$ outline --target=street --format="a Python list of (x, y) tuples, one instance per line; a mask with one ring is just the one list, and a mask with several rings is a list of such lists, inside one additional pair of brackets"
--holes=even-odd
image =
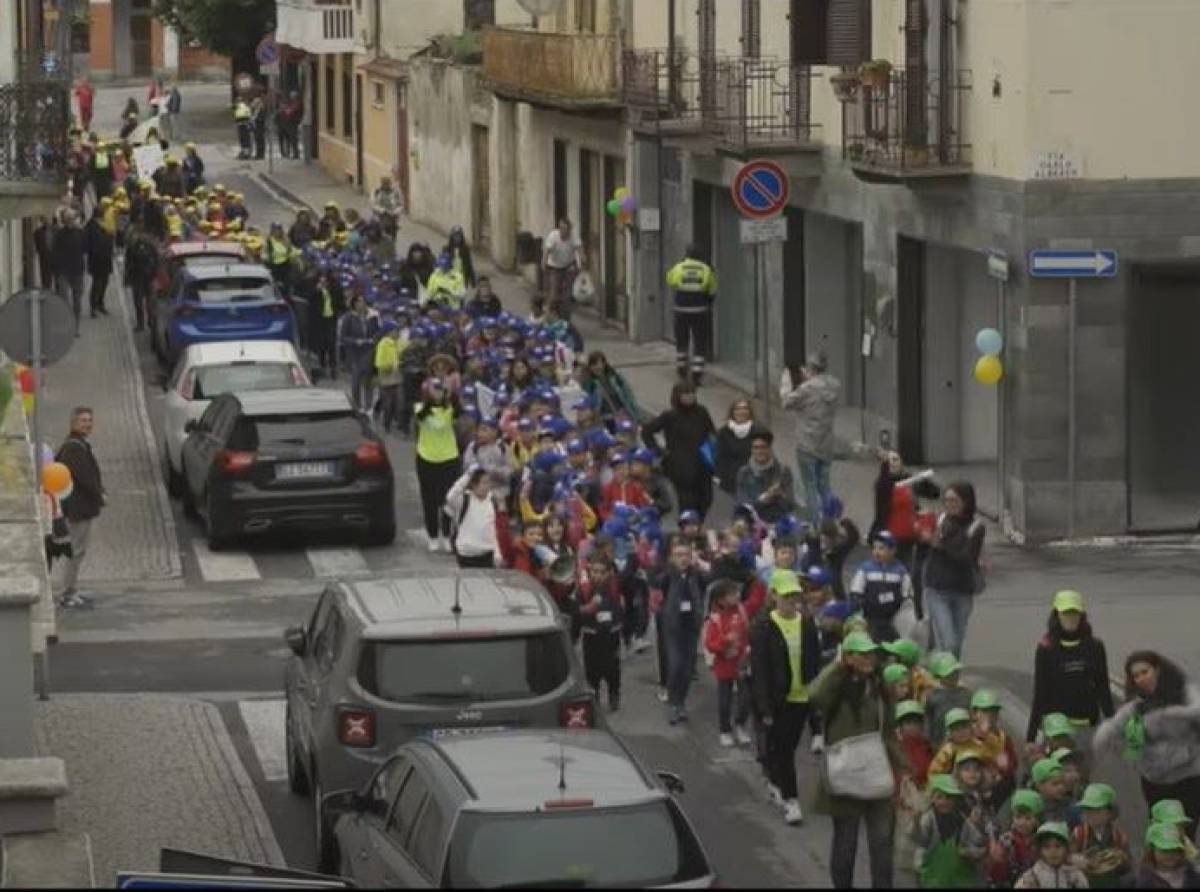
[[(141, 335), (132, 334), (132, 302), (114, 275), (108, 317), (86, 320), (76, 350), (50, 372), (44, 411), (48, 441), (58, 443), (73, 405), (91, 405), (96, 413), (95, 449), (112, 496), (94, 534), (81, 585), (95, 597), (93, 610), (61, 611), (59, 641), (50, 651), (51, 701), (41, 704), (42, 744), (67, 760), (73, 796), (61, 805), (64, 824), (94, 833), (98, 880), (111, 882), (115, 870), (152, 867), (159, 846), (266, 859), (278, 852), (293, 868), (316, 868), (311, 803), (287, 792), (283, 716), (284, 627), (306, 623), (326, 580), (385, 575), (394, 570), (451, 572), (454, 558), (426, 551), (412, 440), (387, 437), (387, 454), (396, 473), (397, 538), (391, 546), (368, 547), (343, 534), (267, 537), (214, 552), (207, 547), (201, 525), (165, 494), (161, 470), (164, 370)], [(1051, 597), (1061, 587), (1083, 591), (1092, 623), (1108, 647), (1109, 675), (1120, 679), (1126, 654), (1141, 647), (1157, 649), (1194, 675), (1200, 671), (1196, 632), (1200, 619), (1200, 553), (1191, 544), (1169, 541), (1128, 547), (1023, 549), (1008, 543), (993, 525), (987, 532), (988, 588), (978, 599), (963, 654), (967, 674), (1027, 705), (1031, 696), (1034, 646), (1045, 628)], [(724, 886), (796, 887), (828, 884), (830, 820), (811, 813), (801, 827), (787, 827), (767, 802), (759, 770), (748, 749), (723, 749), (717, 742), (714, 684), (701, 663), (688, 725), (669, 726), (656, 696), (655, 655), (651, 650), (625, 661), (626, 696), (611, 723), (648, 766), (678, 772), (688, 787), (679, 800), (701, 837)], [(244, 194), (251, 221), (261, 227), (294, 219), (295, 202), (262, 180), (266, 162), (237, 162), (222, 88), (187, 86), (181, 132), (198, 141), (210, 181)], [(589, 347), (606, 349), (653, 411), (663, 410), (674, 373), (670, 361), (586, 320), (579, 323)], [(869, 526), (873, 467), (846, 462), (835, 466), (834, 483), (861, 526)], [(1139, 839), (1145, 812), (1133, 771), (1113, 760), (1096, 767), (1118, 787), (1126, 829)], [(807, 812), (819, 768), (805, 738), (799, 751), (800, 796)], [(525, 315), (528, 289), (517, 278), (493, 275), (507, 309)], [(159, 787), (176, 772), (211, 780), (204, 806), (188, 811), (188, 782)], [(714, 418), (722, 418), (734, 390), (716, 382), (703, 392)], [(274, 162), (285, 173), (298, 193), (308, 175), (301, 162)], [(98, 119), (121, 104), (120, 90), (98, 97)], [(713, 509), (714, 522), (728, 519), (733, 503), (723, 494)], [(413, 223), (401, 236), (440, 240)], [(209, 737), (163, 726), (187, 720)], [(363, 199), (330, 182), (325, 195), (343, 189), (348, 203)], [(124, 766), (114, 779), (98, 779), (106, 766)], [(859, 856), (858, 879), (867, 883), (866, 858)], [(238, 798), (237, 809), (222, 809), (223, 796)], [(861, 548), (846, 565), (850, 568), (867, 555)], [(253, 827), (254, 844), (236, 842)]]

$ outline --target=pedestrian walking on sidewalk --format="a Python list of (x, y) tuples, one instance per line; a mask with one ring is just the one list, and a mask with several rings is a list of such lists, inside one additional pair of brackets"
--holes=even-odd
[(93, 116), (95, 90), (88, 78), (82, 77), (77, 81), (74, 91), (78, 106), (81, 129), (86, 132), (91, 130), (91, 124)]
[(574, 235), (571, 221), (564, 217), (544, 239), (542, 264), (543, 270), (543, 295), (547, 305), (559, 302), (563, 318), (570, 322), (573, 308), (572, 287), (576, 276), (585, 266), (583, 248), (578, 236)]
[(86, 254), (84, 236), (78, 212), (73, 210), (66, 210), (62, 216), (62, 225), (54, 232), (51, 251), (51, 265), (59, 293), (72, 309), (75, 319), (75, 335), (79, 338)]
[(91, 317), (95, 318), (98, 314), (109, 315), (105, 305), (105, 298), (113, 267), (113, 258), (115, 242), (114, 233), (110, 232), (104, 222), (103, 215), (113, 201), (106, 197), (96, 206), (84, 232), (84, 242), (87, 259), (87, 271), (91, 278), (91, 288), (89, 298)]
[(975, 595), (982, 591), (983, 581), (979, 563), (986, 529), (976, 515), (976, 498), (973, 486), (966, 482), (955, 482), (946, 487), (943, 497), (944, 512), (938, 519), (936, 529), (929, 537), (930, 551), (923, 568), (923, 595), (932, 633), (934, 650), (949, 652), (960, 658)]
[[(716, 431), (707, 408), (698, 403), (695, 385), (681, 380), (674, 385), (671, 394), (671, 408), (650, 421), (641, 429), (645, 444), (664, 455), (663, 466), (666, 475), (676, 490), (679, 511), (696, 510), (702, 522), (712, 504), (713, 496), (712, 475), (702, 459), (701, 448)], [(665, 448), (660, 446), (657, 437), (660, 432), (665, 436)]]
[(451, 489), (461, 474), (461, 459), (455, 431), (455, 405), (447, 387), (441, 379), (434, 378), (426, 382), (424, 401), (416, 406), (415, 419), (417, 431), (416, 456), (416, 467), (430, 552), (450, 552), (450, 517), (442, 510)]
[(717, 278), (711, 267), (701, 259), (698, 248), (689, 244), (684, 259), (671, 268), (666, 277), (666, 284), (674, 293), (674, 328), (677, 371), (681, 379), (688, 380), (689, 371), (688, 367), (689, 349), (691, 356), (691, 381), (696, 387), (701, 385), (706, 361), (711, 358), (713, 334), (713, 307), (716, 298)]
[(62, 592), (59, 601), (61, 606), (70, 608), (90, 606), (90, 600), (80, 595), (77, 590), (79, 573), (88, 549), (93, 523), (99, 516), (106, 501), (100, 468), (89, 441), (94, 423), (92, 408), (81, 406), (73, 410), (70, 423), (70, 433), (55, 455), (55, 460), (65, 465), (71, 471), (72, 487), (70, 494), (61, 504), (69, 526), (72, 554), (67, 564)]
[(131, 233), (125, 250), (125, 279), (130, 288), (135, 310), (135, 332), (142, 332), (146, 326), (147, 305), (151, 297), (152, 286), (158, 267), (160, 256), (157, 242), (149, 230), (138, 225)]
[(796, 443), (798, 473), (803, 490), (807, 519), (815, 528), (820, 525), (825, 507), (831, 498), (830, 472), (835, 450), (834, 426), (841, 389), (841, 381), (827, 372), (828, 360), (822, 352), (811, 354), (796, 376), (786, 367), (782, 374), (780, 397), (785, 408), (795, 410), (798, 415)]
[(687, 540), (676, 535), (669, 545), (669, 563), (658, 587), (661, 592), (662, 603), (655, 620), (662, 628), (661, 639), (665, 649), (668, 715), (669, 724), (674, 725), (687, 720), (686, 700), (691, 684), (702, 624), (704, 619), (706, 578), (696, 564), (693, 548)]

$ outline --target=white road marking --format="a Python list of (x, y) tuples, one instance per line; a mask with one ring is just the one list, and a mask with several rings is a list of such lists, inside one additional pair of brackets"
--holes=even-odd
[(359, 549), (351, 547), (349, 548), (307, 548), (306, 553), (313, 570), (314, 576), (318, 578), (338, 578), (350, 575), (360, 575), (368, 573), (370, 569), (365, 558)]
[(428, 548), (429, 538), (424, 528), (417, 528), (404, 531), (411, 544), (417, 547), (424, 549)]
[(285, 701), (281, 699), (266, 700), (242, 700), (238, 705), (266, 782), (284, 781), (287, 777), (285, 733)]
[(217, 582), (256, 580), (261, 578), (261, 574), (253, 557), (246, 553), (232, 552), (213, 553), (205, 542), (196, 538), (193, 542), (194, 552), (201, 574), (206, 581)]

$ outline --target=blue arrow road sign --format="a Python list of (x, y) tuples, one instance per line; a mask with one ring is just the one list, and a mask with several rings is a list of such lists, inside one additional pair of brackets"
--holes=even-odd
[(1110, 250), (1078, 251), (1064, 251), (1042, 250), (1031, 252), (1029, 256), (1029, 272), (1032, 277), (1045, 278), (1111, 278), (1116, 276), (1118, 265), (1118, 253)]

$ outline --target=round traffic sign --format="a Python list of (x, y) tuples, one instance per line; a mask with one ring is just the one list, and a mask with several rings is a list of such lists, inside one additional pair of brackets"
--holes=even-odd
[(278, 61), (278, 48), (273, 33), (263, 37), (256, 46), (256, 59), (260, 65), (270, 65)]
[(733, 201), (741, 214), (749, 219), (765, 219), (779, 214), (788, 203), (790, 187), (787, 174), (778, 164), (763, 159), (745, 163), (735, 176), (731, 188)]
[(41, 289), (25, 289), (14, 294), (0, 308), (0, 347), (12, 360), (31, 364), (34, 351), (31, 324), (32, 305), (35, 300), (40, 303), (41, 313), (40, 325), (41, 357), (43, 364), (50, 365), (63, 358), (74, 344), (76, 325), (73, 312), (64, 299), (55, 292)]

